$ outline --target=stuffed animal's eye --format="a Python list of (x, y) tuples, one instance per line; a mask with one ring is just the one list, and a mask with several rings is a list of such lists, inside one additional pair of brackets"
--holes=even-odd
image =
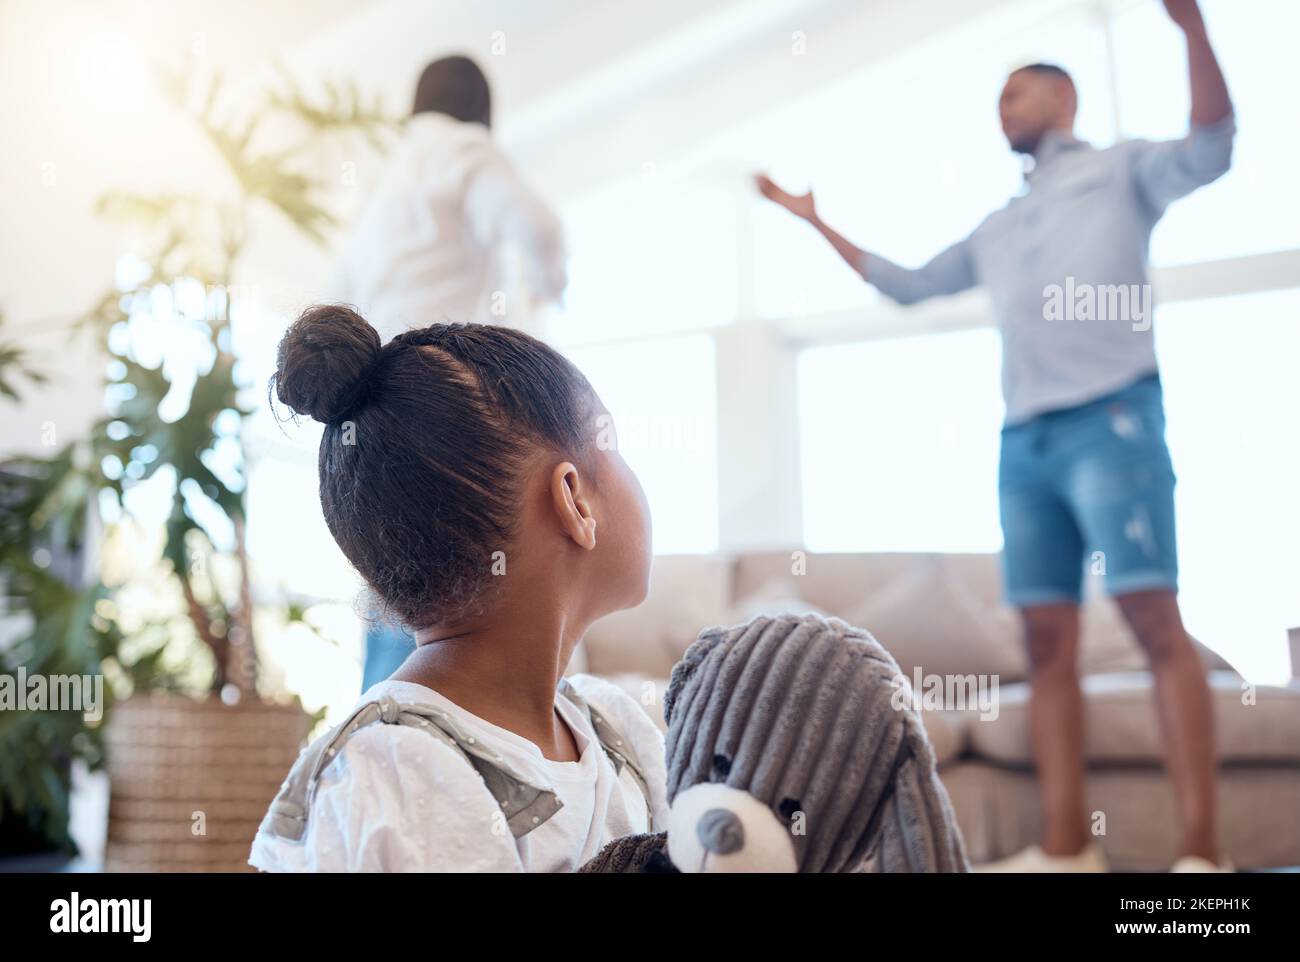
[(731, 762), (725, 755), (717, 754), (713, 758), (713, 770), (716, 777), (724, 778), (729, 774), (731, 767)]
[(783, 799), (778, 807), (778, 811), (784, 819), (789, 820), (802, 810), (802, 804), (798, 799), (787, 798)]

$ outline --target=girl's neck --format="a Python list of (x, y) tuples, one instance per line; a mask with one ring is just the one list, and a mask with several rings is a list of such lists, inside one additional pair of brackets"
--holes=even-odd
[(571, 760), (573, 740), (555, 710), (555, 690), (573, 649), (586, 627), (558, 605), (502, 605), (484, 619), (423, 629), (416, 633), (417, 649), (392, 677), (396, 680), (409, 681), (431, 688), (472, 714), (534, 742), (546, 757)]

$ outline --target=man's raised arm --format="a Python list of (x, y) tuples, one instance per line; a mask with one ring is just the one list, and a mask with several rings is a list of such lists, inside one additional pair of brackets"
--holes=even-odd
[(1136, 176), (1140, 192), (1156, 210), (1161, 211), (1173, 201), (1222, 176), (1230, 167), (1236, 129), (1233, 109), (1224, 78), (1208, 38), (1206, 27), (1196, 0), (1162, 0), (1167, 12), (1186, 37), (1191, 95), (1191, 126), (1187, 136), (1179, 140), (1153, 143), (1140, 141), (1135, 148)]
[(955, 293), (974, 286), (976, 282), (965, 241), (952, 245), (918, 270), (904, 268), (882, 257), (859, 248), (824, 222), (817, 213), (812, 192), (796, 196), (782, 189), (766, 176), (759, 174), (755, 178), (758, 189), (765, 197), (804, 220), (821, 233), (847, 263), (866, 280), (888, 297), (902, 304), (910, 304), (932, 296)]
[(1171, 19), (1182, 31), (1186, 37), (1191, 94), (1191, 125), (1196, 126), (1209, 126), (1222, 120), (1232, 113), (1232, 105), (1225, 80), (1209, 40), (1206, 28), (1197, 0), (1162, 0)]

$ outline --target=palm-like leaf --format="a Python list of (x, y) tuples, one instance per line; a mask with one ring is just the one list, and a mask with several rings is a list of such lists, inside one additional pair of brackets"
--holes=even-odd
[[(118, 382), (133, 389), (118, 393), (115, 409), (96, 424), (91, 435), (46, 458), (13, 458), (0, 465), (0, 587), (6, 611), (25, 615), (27, 625), (15, 643), (0, 653), (0, 670), (17, 668), (60, 674), (96, 674), (109, 665), (137, 690), (178, 685), (163, 656), (172, 628), (154, 621), (134, 630), (131, 642), (150, 642), (127, 663), (122, 662), (123, 632), (115, 617), (114, 592), (97, 581), (86, 583), (59, 568), (59, 559), (80, 559), (87, 541), (87, 520), (103, 491), (122, 495), (166, 466), (175, 472), (177, 484), (165, 533), (162, 576), (174, 579), (198, 638), (213, 655), (213, 689), (231, 680), (255, 698), (255, 659), (244, 535), (243, 465), (212, 470), (218, 444), (217, 419), (225, 410), (244, 415), (223, 317), (206, 322), (215, 360), (210, 370), (197, 374), (183, 415), (165, 421), (159, 407), (174, 387), (162, 368), (145, 367), (130, 348), (119, 354)], [(151, 270), (147, 289), (123, 292), (110, 287), (81, 320), (81, 328), (102, 337), (129, 317), (149, 288), (184, 280), (229, 287), (247, 235), (250, 210), (263, 203), (284, 214), (306, 237), (321, 243), (337, 222), (325, 202), (325, 187), (304, 157), (332, 136), (357, 135), (382, 148), (382, 134), (396, 125), (377, 100), (366, 103), (354, 85), (325, 84), (323, 98), (311, 99), (282, 71), (283, 90), (270, 92), (241, 119), (219, 117), (224, 86), (219, 75), (200, 91), (190, 70), (158, 77), (178, 109), (201, 93), (202, 106), (191, 117), (229, 168), (239, 192), (236, 200), (184, 193), (108, 193), (98, 205), (100, 215), (134, 226), (145, 237)], [(70, 763), (75, 757), (96, 765), (102, 757), (101, 726), (88, 726), (77, 712), (0, 712), (0, 816), (13, 809), (41, 826), (60, 846), (71, 846), (66, 829)], [(192, 514), (182, 486), (192, 493), (194, 486), (233, 522), (235, 546), (217, 551), (213, 535)], [(21, 349), (0, 340), (0, 397), (17, 398), (19, 383), (44, 380)], [(293, 149), (269, 150), (258, 146), (259, 135), (277, 118), (308, 128), (309, 138)], [(213, 573), (216, 556), (225, 555), (239, 571), (232, 590), (223, 591)], [(231, 664), (230, 627), (238, 625), (245, 635), (243, 668)], [(191, 570), (191, 548), (209, 555), (206, 580)], [(106, 478), (99, 465), (111, 456), (125, 469)]]

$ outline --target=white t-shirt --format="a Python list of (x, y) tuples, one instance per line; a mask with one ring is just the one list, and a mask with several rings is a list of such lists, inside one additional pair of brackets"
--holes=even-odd
[(573, 734), (582, 757), (576, 762), (548, 761), (534, 743), (467, 712), (433, 690), (410, 682), (380, 681), (361, 697), (364, 703), (388, 694), (402, 702), (433, 704), (452, 715), (458, 726), (502, 757), (503, 765), (530, 783), (554, 790), (564, 807), (519, 840), (505, 826), (500, 807), (477, 772), (463, 756), (430, 733), (407, 726), (376, 723), (356, 731), (321, 773), (303, 840), (293, 841), (259, 831), (252, 846), (249, 864), (268, 872), (349, 871), (429, 872), (571, 872), (598, 853), (606, 843), (622, 835), (662, 830), (667, 821), (666, 776), (662, 735), (642, 708), (614, 684), (588, 675), (572, 675), (569, 683), (629, 741), (649, 785), (651, 824), (645, 800), (628, 767), (617, 773), (583, 711), (560, 692), (555, 705)]
[[(560, 221), (527, 186), (481, 124), (462, 122), (441, 113), (420, 113), (407, 120), (405, 136), (394, 149), (345, 246), (340, 273), (330, 292), (336, 299), (352, 303), (378, 329), (384, 341), (405, 330), (443, 321), (509, 323), (527, 327), (524, 311), (504, 297), (493, 303), (494, 294), (523, 286), (534, 301), (550, 301), (560, 297), (566, 282), (565, 254)], [(512, 265), (520, 276), (517, 285), (506, 269)]]

